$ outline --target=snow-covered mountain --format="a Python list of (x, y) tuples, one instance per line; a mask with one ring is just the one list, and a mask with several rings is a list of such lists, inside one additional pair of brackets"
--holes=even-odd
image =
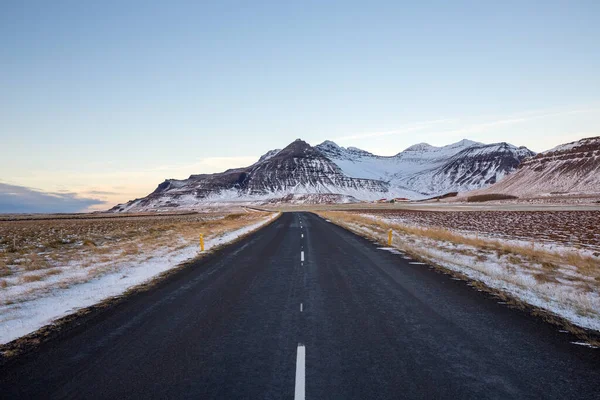
[(258, 202), (288, 201), (313, 202), (348, 202), (362, 200), (372, 200), (388, 197), (398, 197), (419, 196), (419, 194), (396, 187), (391, 187), (389, 183), (379, 180), (348, 177), (338, 166), (319, 151), (302, 140), (298, 139), (282, 150), (273, 150), (262, 156), (257, 163), (245, 168), (233, 169), (216, 174), (193, 175), (183, 180), (169, 179), (160, 184), (154, 192), (143, 198), (113, 207), (112, 211), (144, 211), (175, 208), (193, 208), (202, 204), (235, 201)]
[(592, 137), (562, 145), (523, 161), (516, 172), (486, 189), (468, 193), (468, 195), (481, 194), (506, 194), (527, 198), (554, 195), (577, 195), (600, 194), (600, 137)]
[(423, 196), (434, 196), (446, 193), (477, 189), (495, 183), (514, 170), (524, 158), (536, 154), (524, 147), (516, 147), (506, 143), (484, 144), (464, 139), (459, 142), (441, 147), (437, 147), (424, 143), (413, 145), (394, 156), (388, 157), (377, 156), (361, 150), (341, 147), (330, 141), (326, 141), (315, 147), (340, 167), (349, 177), (383, 180), (395, 187), (401, 187), (419, 193)]
[(384, 198), (398, 198), (420, 199), (449, 192), (479, 188), (494, 183), (517, 166), (522, 158), (533, 153), (524, 148), (518, 148), (504, 143), (488, 145), (466, 140), (439, 148), (423, 143), (412, 146), (394, 156), (388, 157), (378, 156), (357, 148), (343, 148), (330, 141), (326, 141), (314, 147), (299, 139), (283, 149), (272, 150), (263, 155), (256, 163), (248, 167), (228, 170), (222, 173), (195, 175), (183, 180), (169, 179), (160, 184), (155, 191), (146, 197), (116, 206), (111, 211), (138, 211), (161, 210), (172, 208), (189, 209), (212, 203), (237, 202), (267, 203), (280, 202), (308, 203), (369, 201)]

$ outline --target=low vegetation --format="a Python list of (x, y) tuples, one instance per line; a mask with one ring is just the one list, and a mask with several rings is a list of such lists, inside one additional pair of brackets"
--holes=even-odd
[(483, 202), (499, 200), (514, 200), (519, 198), (516, 196), (509, 195), (503, 194), (484, 194), (482, 195), (478, 195), (470, 196), (467, 198), (467, 202)]
[(457, 233), (508, 240), (518, 239), (527, 243), (552, 244), (595, 252), (600, 257), (600, 233), (597, 228), (600, 220), (600, 211), (470, 211), (432, 211), (414, 210), (366, 209), (355, 211), (358, 213), (395, 222), (404, 225), (446, 229)]
[(206, 240), (257, 222), (266, 217), (266, 213), (257, 212), (217, 213), (203, 214), (195, 213), (159, 215), (79, 216), (40, 216), (9, 218), (0, 221), (0, 289), (19, 288), (17, 296), (0, 296), (0, 304), (30, 297), (38, 292), (44, 292), (56, 287), (64, 287), (83, 282), (113, 271), (124, 263), (138, 263), (151, 256), (157, 251), (166, 252), (177, 250), (199, 243), (199, 235), (203, 234)]

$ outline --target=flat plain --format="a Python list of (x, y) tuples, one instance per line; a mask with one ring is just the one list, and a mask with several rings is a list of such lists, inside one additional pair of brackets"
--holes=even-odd
[(370, 209), (366, 210), (357, 210), (358, 213), (383, 217), (407, 224), (430, 227), (437, 227), (470, 233), (483, 234), (501, 238), (551, 243), (558, 243), (566, 246), (592, 250), (600, 256), (600, 211), (592, 211), (588, 210), (578, 211), (491, 211), (487, 210), (475, 211), (434, 211), (412, 210)]

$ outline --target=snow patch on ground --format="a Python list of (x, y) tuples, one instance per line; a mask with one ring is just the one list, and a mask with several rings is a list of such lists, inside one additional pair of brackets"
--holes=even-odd
[(388, 251), (388, 252), (399, 255), (401, 255), (404, 253), (400, 252), (397, 248), (391, 247), (379, 247), (376, 249), (381, 250)]
[(595, 349), (599, 347), (590, 344), (586, 342), (570, 342), (573, 344), (578, 345)]
[[(108, 298), (122, 294), (133, 287), (151, 280), (162, 273), (196, 257), (199, 251), (198, 244), (193, 244), (181, 249), (173, 251), (158, 250), (150, 254), (142, 254), (137, 262), (128, 261), (121, 265), (117, 263), (112, 272), (86, 282), (73, 285), (63, 289), (54, 289), (35, 298), (6, 305), (0, 306), (0, 344), (4, 344), (34, 331), (60, 318), (73, 313), (82, 308), (88, 307)], [(205, 252), (233, 241), (266, 224), (276, 218), (278, 214), (272, 214), (268, 219), (253, 224), (205, 241)], [(3, 290), (0, 294), (0, 300), (4, 302), (19, 294), (18, 287), (13, 292)], [(72, 276), (82, 273), (74, 265)]]

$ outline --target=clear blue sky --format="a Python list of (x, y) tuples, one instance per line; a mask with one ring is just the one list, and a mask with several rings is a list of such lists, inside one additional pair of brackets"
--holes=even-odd
[(3, 1), (0, 5), (0, 142), (3, 150), (0, 165), (0, 194), (32, 188), (64, 197), (72, 209), (86, 207), (107, 208), (96, 201), (119, 202), (149, 193), (165, 178), (183, 178), (192, 173), (214, 172), (250, 163), (267, 150), (284, 146), (299, 137), (313, 144), (329, 139), (382, 154), (393, 154), (418, 141), (441, 146), (465, 138), (486, 142), (506, 141), (541, 151), (560, 143), (600, 134), (600, 1), (584, 1), (356, 2), (344, 1), (250, 2), (56, 1)]

